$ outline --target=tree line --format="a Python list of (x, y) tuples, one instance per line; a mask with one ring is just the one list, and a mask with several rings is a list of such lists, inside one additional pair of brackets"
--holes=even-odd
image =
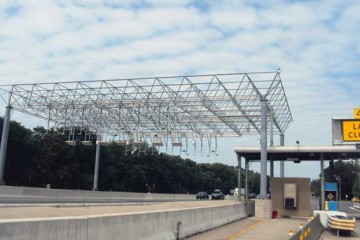
[[(191, 159), (160, 153), (148, 146), (147, 154), (132, 152), (131, 147), (121, 147), (114, 143), (107, 146), (102, 146), (101, 150), (98, 188), (103, 191), (153, 192), (162, 193), (195, 193), (199, 191), (211, 192), (215, 189), (220, 189), (227, 194), (237, 186), (237, 167), (219, 163), (197, 163)], [(26, 128), (16, 121), (11, 121), (8, 142), (4, 175), (4, 179), (7, 185), (15, 186), (44, 187), (49, 183), (52, 188), (67, 189), (79, 189), (88, 190), (92, 189), (94, 170), (96, 146), (85, 146), (80, 143), (74, 146), (66, 144), (67, 136), (63, 135), (59, 129), (53, 129), (47, 130), (41, 126), (31, 129)], [(357, 161), (331, 161), (329, 167), (324, 170), (326, 182), (332, 182), (341, 183), (341, 198), (345, 199), (347, 194), (349, 199), (354, 196), (360, 197), (360, 167)], [(249, 192), (259, 193), (260, 185), (260, 174), (249, 170)], [(311, 192), (318, 196), (320, 192), (320, 179), (316, 179), (311, 182)], [(3, 118), (0, 118), (0, 132), (2, 132)], [(242, 187), (244, 187), (244, 172), (242, 168)]]
[[(339, 187), (341, 183), (341, 199), (346, 200), (346, 194), (348, 200), (354, 197), (360, 197), (360, 168), (358, 162), (358, 160), (344, 161), (340, 159), (336, 161), (330, 161), (329, 167), (325, 168), (324, 171), (325, 178), (325, 182), (337, 183)], [(320, 178), (311, 181), (311, 190), (314, 195), (319, 196), (320, 194)], [(340, 189), (338, 186), (338, 192)]]
[[(210, 193), (215, 189), (221, 189), (226, 195), (237, 186), (237, 167), (219, 163), (198, 163), (188, 158), (184, 159), (179, 156), (174, 156), (159, 152), (148, 146), (148, 154), (132, 152), (130, 147), (122, 147), (113, 143), (101, 148), (98, 188), (102, 191), (154, 192), (159, 193), (188, 193), (193, 194), (200, 191), (206, 191)], [(8, 142), (5, 167), (4, 179), (7, 185), (35, 187), (44, 187), (49, 183), (52, 188), (67, 189), (81, 189), (88, 190), (92, 189), (94, 170), (96, 146), (85, 146), (80, 142), (74, 146), (66, 145), (67, 136), (62, 135), (60, 129), (46, 129), (42, 127), (38, 127), (31, 129), (26, 128), (16, 121), (11, 121)], [(250, 170), (249, 175), (250, 184), (249, 188), (250, 192), (258, 193), (260, 188), (260, 174)], [(0, 118), (0, 130), (2, 130), (4, 119)], [(244, 178), (244, 170), (242, 169), (242, 178)]]

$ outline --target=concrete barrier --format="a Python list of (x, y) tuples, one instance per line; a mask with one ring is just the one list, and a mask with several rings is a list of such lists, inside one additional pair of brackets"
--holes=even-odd
[(179, 239), (189, 236), (253, 215), (254, 202), (237, 203), (220, 206), (207, 207), (177, 210), (171, 211), (162, 211), (126, 214), (89, 216), (65, 218), (44, 218), (32, 219), (10, 220), (0, 220), (0, 240), (58, 240), (62, 239), (71, 240), (85, 240), (140, 239), (168, 240)]
[(186, 194), (175, 194), (145, 193), (123, 192), (106, 192), (96, 191), (76, 190), (54, 189), (39, 188), (21, 187), (4, 186), (0, 186), (0, 198), (36, 198), (43, 199), (64, 200), (69, 199), (76, 200), (80, 200), (84, 202), (88, 202), (89, 200), (100, 199), (129, 199), (166, 200), (194, 200), (196, 195)]
[(318, 240), (320, 237), (324, 229), (321, 223), (319, 214), (317, 215), (307, 224), (300, 230), (291, 237), (290, 240), (306, 239), (307, 240)]

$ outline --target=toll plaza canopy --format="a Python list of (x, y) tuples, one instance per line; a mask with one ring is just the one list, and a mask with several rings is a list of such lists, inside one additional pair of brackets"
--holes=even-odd
[(292, 121), (292, 117), (280, 76), (280, 71), (268, 72), (237, 73), (223, 74), (195, 75), (164, 77), (83, 81), (0, 85), (1, 97), (11, 109), (45, 119), (64, 129), (72, 129), (75, 125), (99, 134), (112, 134), (118, 136), (122, 135), (128, 139), (143, 140), (155, 135), (160, 138), (179, 138), (185, 135), (192, 137), (202, 137), (210, 135), (219, 137), (236, 136), (251, 134), (259, 135), (261, 126), (261, 100), (266, 98), (268, 110), (271, 115), (271, 121), (274, 126), (274, 134), (283, 134)]
[[(296, 160), (307, 161), (325, 160), (344, 159), (353, 159), (360, 158), (360, 149), (353, 145), (346, 146), (286, 146), (268, 147), (267, 152), (268, 159), (270, 159), (273, 161), (292, 161)], [(251, 161), (260, 161), (261, 147), (237, 147), (234, 149), (237, 155)]]

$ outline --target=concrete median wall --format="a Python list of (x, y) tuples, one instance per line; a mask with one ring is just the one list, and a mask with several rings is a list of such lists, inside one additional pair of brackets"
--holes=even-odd
[(324, 229), (321, 223), (319, 214), (317, 215), (307, 224), (300, 230), (291, 237), (290, 240), (306, 239), (307, 240), (318, 240), (320, 237)]
[(20, 187), (4, 186), (0, 186), (0, 197), (7, 198), (15, 197), (18, 198), (30, 198), (54, 199), (58, 200), (65, 199), (81, 200), (85, 202), (88, 200), (101, 199), (145, 199), (154, 200), (158, 199), (167, 200), (194, 200), (196, 195), (184, 194), (173, 194), (145, 193), (123, 192), (105, 192), (97, 191), (75, 190), (53, 189), (38, 188)]
[(62, 239), (71, 240), (96, 240), (100, 239), (104, 240), (123, 239), (147, 239), (166, 240), (179, 239), (223, 225), (249, 216), (254, 214), (254, 202), (236, 203), (222, 206), (218, 206), (169, 211), (163, 211), (129, 214), (61, 218), (51, 218), (12, 220), (0, 220), (0, 240), (58, 240)]

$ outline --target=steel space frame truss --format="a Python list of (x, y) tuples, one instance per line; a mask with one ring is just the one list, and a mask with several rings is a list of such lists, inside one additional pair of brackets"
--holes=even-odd
[(121, 79), (68, 82), (44, 83), (1, 85), (0, 89), (10, 93), (7, 104), (17, 111), (45, 119), (66, 130), (71, 130), (77, 127), (93, 132), (105, 139), (111, 136), (131, 142), (137, 142), (149, 140), (153, 143), (166, 141), (170, 139), (173, 144), (180, 143), (186, 138), (211, 138), (235, 136), (241, 136), (245, 134), (259, 134), (261, 126), (261, 100), (267, 99), (269, 113), (268, 122), (274, 124), (273, 134), (283, 134), (292, 121), (292, 117), (280, 76), (280, 71), (274, 72), (264, 72), (221, 74), (144, 78)]

